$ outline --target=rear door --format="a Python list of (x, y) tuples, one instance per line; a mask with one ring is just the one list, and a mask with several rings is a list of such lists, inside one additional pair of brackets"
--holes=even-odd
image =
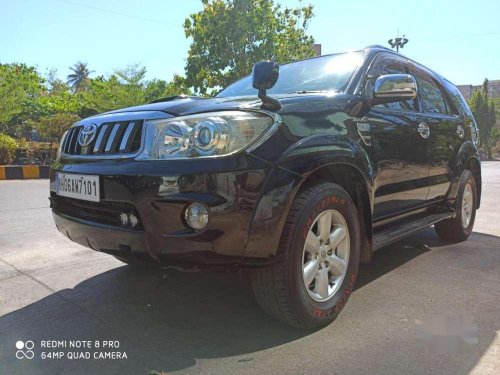
[[(374, 219), (380, 219), (393, 216), (411, 210), (425, 203), (428, 193), (428, 140), (422, 137), (418, 130), (419, 119), (418, 104), (416, 100), (407, 100), (409, 101), (376, 105), (371, 108), (367, 116), (370, 125), (371, 137), (371, 144), (367, 149), (375, 163), (377, 171), (375, 196)], [(367, 74), (365, 85), (365, 95), (370, 95), (375, 81), (378, 76), (386, 74), (409, 73), (410, 66), (407, 60), (395, 54), (383, 53), (376, 57)]]
[(429, 191), (427, 201), (443, 198), (451, 184), (451, 178), (450, 163), (454, 152), (458, 152), (457, 148), (460, 137), (457, 132), (464, 129), (464, 122), (463, 118), (457, 115), (456, 111), (444, 89), (438, 79), (427, 69), (413, 62), (412, 69), (412, 73), (416, 79), (418, 88), (419, 102), (420, 113), (418, 117), (418, 126), (422, 129), (427, 129), (427, 133), (422, 133), (423, 136), (427, 136), (429, 151), (429, 179), (428, 177)]

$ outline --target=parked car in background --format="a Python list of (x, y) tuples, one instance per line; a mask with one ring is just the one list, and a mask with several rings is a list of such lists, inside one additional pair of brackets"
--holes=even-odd
[(470, 236), (481, 197), (481, 167), (477, 144), (477, 127), (467, 104), (456, 87), (440, 75), (418, 63), (383, 47), (375, 46), (354, 52), (323, 56), (279, 66), (271, 61), (255, 64), (253, 74), (230, 85), (213, 98), (178, 96), (141, 106), (117, 110), (81, 120), (66, 133), (50, 175), (50, 197), (55, 223), (60, 231), (74, 241), (132, 264), (141, 261), (179, 268), (201, 268), (248, 269), (253, 293), (264, 310), (288, 324), (308, 328), (326, 325), (335, 319), (353, 291), (360, 262), (369, 263), (375, 250), (433, 224), (438, 235), (445, 241), (464, 241)]

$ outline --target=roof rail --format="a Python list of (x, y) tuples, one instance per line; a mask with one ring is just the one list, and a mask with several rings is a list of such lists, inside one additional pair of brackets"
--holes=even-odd
[(393, 50), (387, 47), (380, 45), (368, 45), (370, 46), (366, 46), (364, 49), (378, 48), (381, 49), (389, 50), (393, 51)]

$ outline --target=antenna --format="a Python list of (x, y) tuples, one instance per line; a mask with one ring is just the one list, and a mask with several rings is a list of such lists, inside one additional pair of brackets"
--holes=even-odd
[(388, 40), (389, 45), (394, 49), (395, 47), (396, 49), (396, 51), (399, 52), (399, 48), (403, 48), (405, 44), (407, 44), (409, 40), (409, 39), (406, 38), (404, 34), (403, 33), (403, 37), (399, 37), (399, 29), (397, 29), (397, 34), (396, 38)]

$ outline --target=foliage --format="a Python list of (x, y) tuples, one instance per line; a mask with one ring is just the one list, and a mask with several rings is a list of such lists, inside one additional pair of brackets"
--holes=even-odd
[(27, 142), (23, 147), (22, 145), (26, 157), (30, 160), (34, 160), (39, 159), (44, 165), (49, 164), (52, 159), (52, 156), (56, 154), (58, 146), (56, 143), (40, 142)]
[(492, 99), (495, 110), (496, 126), (499, 127), (500, 127), (500, 98), (494, 98)]
[(127, 85), (122, 84), (116, 75), (113, 75), (108, 78), (101, 76), (91, 81), (87, 91), (83, 92), (79, 97), (80, 98), (85, 116), (91, 115), (119, 108), (134, 105), (142, 104), (142, 98), (139, 93), (128, 90)]
[(0, 64), (0, 130), (11, 135), (20, 135), (22, 125), (25, 121), (39, 116), (39, 100), (44, 88), (44, 80), (38, 73), (34, 67), (29, 67), (24, 64)]
[(481, 146), (485, 149), (487, 155), (491, 160), (492, 154), (492, 148), (496, 143), (491, 138), (491, 131), (496, 122), (496, 117), (495, 102), (487, 97), (487, 80), (485, 80), (482, 91), (475, 91), (471, 97), (469, 105), (479, 128)]
[(144, 96), (145, 102), (150, 102), (157, 99), (180, 95), (182, 94), (187, 95), (193, 94), (189, 87), (185, 78), (178, 75), (174, 75), (173, 79), (169, 82), (162, 80), (158, 79), (154, 79), (150, 81), (145, 85), (144, 92)]
[(203, 0), (203, 10), (198, 13), (192, 14), (185, 20), (184, 27), (186, 37), (191, 37), (193, 40), (188, 53), (187, 64), (185, 68), (187, 83), (197, 92), (204, 94), (214, 89), (223, 88), (237, 79), (250, 73), (253, 64), (260, 60), (274, 60), (280, 63), (313, 56), (313, 38), (305, 33), (313, 14), (313, 6), (283, 9), (272, 0)]
[[(12, 145), (19, 147), (8, 135), (20, 139), (25, 136), (29, 140), (34, 128), (42, 140), (57, 143), (66, 129), (81, 118), (116, 109), (144, 104), (162, 98), (185, 94), (190, 95), (194, 92), (205, 94), (222, 87), (250, 72), (253, 63), (260, 60), (269, 59), (281, 62), (312, 56), (313, 38), (305, 33), (313, 15), (311, 6), (284, 9), (273, 0), (202, 0), (204, 10), (187, 18), (184, 25), (186, 37), (193, 37), (186, 64), (186, 77), (174, 75), (170, 81), (159, 79), (146, 80), (146, 67), (135, 65), (116, 70), (110, 75), (94, 77), (87, 63), (79, 61), (72, 65), (66, 83), (57, 77), (57, 71), (51, 69), (44, 77), (34, 67), (23, 64), (0, 64), (0, 132), (3, 150), (2, 157), (6, 160), (12, 159)], [(23, 152), (40, 155), (48, 155), (47, 150), (38, 150), (41, 146), (24, 141), (22, 146)]]
[(68, 113), (61, 112), (46, 116), (45, 116), (35, 123), (34, 122), (34, 127), (39, 133), (42, 137), (51, 141), (59, 142), (59, 141), (64, 133), (71, 125), (80, 120), (79, 116), (73, 113)]
[(500, 140), (500, 128), (493, 128), (490, 133), (490, 139), (489, 139), (491, 146), (492, 150), (495, 147)]
[(82, 91), (86, 89), (88, 85), (89, 81), (89, 76), (95, 71), (90, 71), (87, 66), (87, 63), (79, 61), (72, 66), (68, 68), (73, 72), (67, 76), (67, 82), (72, 88), (74, 92)]
[(78, 99), (82, 109), (78, 112), (81, 117), (85, 117), (110, 110), (144, 104), (156, 99), (190, 92), (183, 78), (178, 76), (174, 76), (173, 81), (167, 82), (162, 80), (154, 79), (150, 81), (145, 80), (146, 69), (137, 65), (133, 65), (124, 69), (115, 71), (115, 73), (108, 78), (101, 76), (91, 80), (87, 90), (78, 94)]
[(0, 165), (5, 164), (9, 164), (12, 160), (16, 149), (17, 149), (18, 145), (17, 141), (13, 138), (5, 134), (0, 133)]

